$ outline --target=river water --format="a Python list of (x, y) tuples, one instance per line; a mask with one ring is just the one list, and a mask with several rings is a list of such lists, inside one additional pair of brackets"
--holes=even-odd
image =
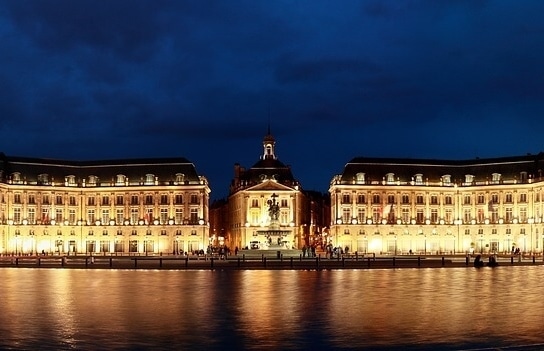
[(526, 266), (522, 267), (475, 268), (302, 271), (278, 270), (219, 271), (48, 269), (0, 268), (0, 349), (149, 350), (347, 350), (351, 349), (386, 350), (452, 350), (525, 346), (531, 349), (544, 349), (543, 318), (544, 266)]

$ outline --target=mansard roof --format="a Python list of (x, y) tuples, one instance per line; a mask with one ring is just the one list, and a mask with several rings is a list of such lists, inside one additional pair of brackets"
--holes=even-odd
[(452, 183), (464, 183), (467, 175), (473, 175), (475, 183), (482, 183), (486, 181), (491, 181), (494, 173), (499, 174), (501, 181), (523, 181), (523, 176), (527, 180), (533, 178), (541, 179), (544, 168), (544, 153), (534, 155), (516, 156), (508, 157), (462, 160), (416, 159), (356, 157), (347, 163), (342, 174), (335, 179), (342, 184), (352, 184), (356, 179), (358, 174), (364, 174), (365, 183), (384, 180), (387, 174), (394, 174), (394, 180), (403, 183), (412, 181), (415, 175), (420, 174), (423, 180), (435, 183), (441, 181), (443, 176), (449, 175)]
[(81, 161), (62, 160), (13, 156), (0, 155), (0, 182), (9, 182), (14, 173), (19, 173), (22, 180), (29, 184), (38, 183), (40, 175), (46, 174), (49, 180), (59, 184), (63, 183), (68, 176), (75, 176), (77, 183), (92, 176), (96, 177), (101, 182), (110, 182), (115, 181), (117, 175), (124, 175), (131, 183), (146, 179), (146, 175), (151, 174), (158, 178), (159, 182), (163, 184), (176, 180), (176, 174), (182, 174), (184, 182), (196, 184), (200, 183), (200, 178), (193, 163), (185, 158), (151, 158)]

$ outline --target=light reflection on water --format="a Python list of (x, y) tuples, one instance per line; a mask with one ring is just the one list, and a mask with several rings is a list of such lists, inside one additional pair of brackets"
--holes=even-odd
[(0, 348), (100, 349), (305, 349), (327, 350), (332, 349), (458, 349), (536, 344), (544, 343), (541, 333), (541, 318), (544, 308), (540, 295), (544, 278), (544, 266), (473, 269), (469, 268), (311, 271), (223, 271), (91, 270), (0, 268), (0, 296), (2, 303), (0, 318)]

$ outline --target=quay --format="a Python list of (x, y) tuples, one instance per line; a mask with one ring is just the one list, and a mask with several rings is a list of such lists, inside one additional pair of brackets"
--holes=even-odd
[[(242, 250), (236, 255), (221, 258), (217, 255), (32, 255), (8, 255), (0, 257), (0, 267), (35, 268), (97, 269), (160, 269), (183, 270), (324, 270), (351, 269), (377, 269), (472, 267), (476, 255), (375, 255), (371, 254), (363, 255), (353, 254), (330, 258), (321, 253), (313, 257), (304, 257), (296, 250), (275, 251), (261, 250)], [(500, 266), (509, 266), (544, 265), (544, 260), (542, 256), (528, 255), (494, 255)], [(490, 255), (482, 254), (482, 259), (486, 264)]]

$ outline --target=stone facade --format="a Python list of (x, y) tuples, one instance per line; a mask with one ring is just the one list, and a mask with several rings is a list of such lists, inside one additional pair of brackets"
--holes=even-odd
[(0, 254), (138, 254), (157, 255), (196, 251), (205, 249), (209, 241), (208, 208), (210, 189), (206, 178), (197, 174), (195, 166), (185, 158), (117, 160), (80, 162), (0, 156)]
[(544, 184), (542, 174), (544, 167), (544, 154), (516, 157), (459, 161), (363, 158), (355, 158), (347, 164), (342, 174), (334, 176), (330, 184), (331, 208), (331, 224), (328, 234), (328, 242), (335, 246), (363, 253), (390, 254), (442, 254), (482, 252), (510, 253), (513, 249), (528, 253), (542, 253), (544, 244)]

